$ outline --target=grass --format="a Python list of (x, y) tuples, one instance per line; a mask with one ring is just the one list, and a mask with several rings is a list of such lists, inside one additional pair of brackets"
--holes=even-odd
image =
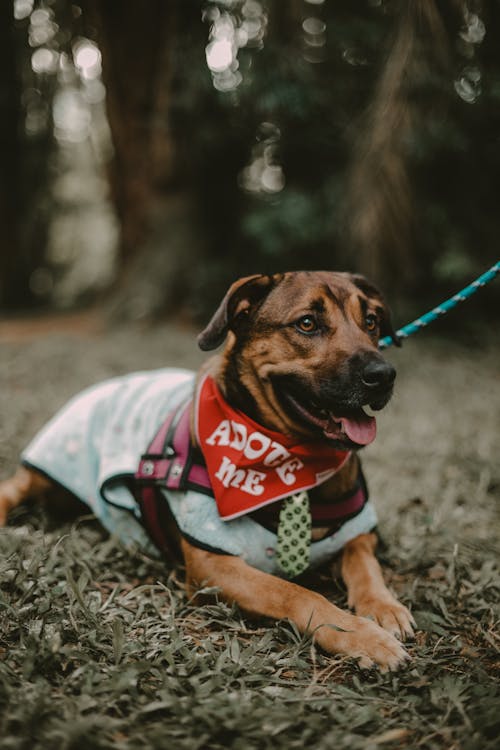
[[(320, 653), (287, 622), (249, 622), (236, 610), (216, 601), (199, 608), (185, 595), (182, 571), (125, 550), (88, 518), (65, 524), (56, 523), (39, 508), (18, 510), (9, 527), (0, 532), (0, 749), (197, 748), (247, 750), (267, 748), (342, 748), (370, 750), (378, 748), (426, 748), (480, 750), (497, 749), (500, 732), (498, 524), (499, 470), (495, 460), (500, 412), (498, 381), (500, 357), (493, 348), (478, 350), (420, 341), (395, 356), (400, 370), (400, 388), (392, 406), (381, 420), (379, 440), (366, 452), (365, 467), (380, 513), (387, 546), (382, 557), (391, 586), (414, 613), (419, 627), (416, 641), (408, 646), (413, 658), (410, 668), (392, 675), (361, 671), (351, 660)], [(66, 397), (50, 378), (50, 369), (62, 374), (63, 389), (70, 391), (113, 372), (137, 368), (135, 358), (145, 336), (130, 331), (113, 338), (113, 349), (106, 335), (85, 343), (81, 369), (68, 366), (78, 358), (80, 342), (54, 336), (29, 348), (24, 342), (7, 344), (0, 372), (3, 404), (14, 415), (0, 430), (0, 448), (5, 472), (14, 466), (14, 456), (34, 428)], [(322, 570), (307, 581), (344, 606), (346, 592)], [(162, 334), (155, 331), (148, 337), (153, 356), (143, 347), (141, 367), (160, 364)]]

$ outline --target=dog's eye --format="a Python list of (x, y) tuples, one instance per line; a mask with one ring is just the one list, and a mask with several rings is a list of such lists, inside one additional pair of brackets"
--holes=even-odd
[(318, 330), (318, 326), (317, 322), (313, 316), (307, 315), (300, 318), (295, 324), (296, 327), (300, 332), (308, 334), (316, 332)]
[(366, 327), (369, 332), (373, 332), (377, 330), (378, 326), (378, 320), (376, 315), (374, 314), (368, 314), (365, 319), (365, 323)]

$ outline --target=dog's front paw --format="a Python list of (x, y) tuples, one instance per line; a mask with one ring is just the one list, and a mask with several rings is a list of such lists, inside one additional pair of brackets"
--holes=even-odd
[(384, 672), (402, 667), (410, 658), (400, 641), (393, 635), (382, 628), (377, 624), (367, 619), (346, 613), (342, 613), (341, 617), (335, 617), (336, 624), (320, 626), (316, 631), (315, 636), (318, 643), (329, 652), (334, 653), (344, 654), (357, 660), (362, 668), (370, 668), (376, 665)]
[(398, 639), (375, 623), (363, 618), (355, 617), (356, 623), (355, 630), (350, 633), (346, 645), (346, 653), (356, 659), (362, 668), (369, 668), (376, 665), (380, 668), (382, 672), (394, 671), (405, 665), (411, 658)]
[(403, 640), (414, 637), (414, 628), (416, 624), (409, 610), (387, 591), (383, 596), (373, 597), (368, 596), (356, 602), (355, 609), (357, 615), (367, 618), (371, 618), (386, 631), (387, 631), (397, 638)]

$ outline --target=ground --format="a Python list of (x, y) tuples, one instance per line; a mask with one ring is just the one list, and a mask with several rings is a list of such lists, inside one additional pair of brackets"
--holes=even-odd
[[(382, 553), (386, 575), (394, 590), (412, 610), (419, 626), (416, 642), (409, 644), (412, 666), (396, 674), (364, 673), (347, 660), (320, 653), (288, 623), (250, 623), (236, 610), (215, 602), (199, 608), (185, 595), (181, 570), (124, 550), (89, 518), (62, 523), (47, 517), (38, 507), (16, 513), (9, 527), (0, 532), (0, 748), (242, 748), (348, 748), (352, 750), (392, 747), (479, 750), (496, 747), (499, 733), (498, 579), (500, 472), (498, 461), (498, 426), (500, 422), (500, 350), (495, 342), (463, 344), (451, 338), (435, 340), (426, 331), (388, 355), (398, 368), (397, 393), (379, 420), (379, 436), (364, 454), (364, 464), (386, 546)], [(20, 449), (55, 410), (82, 387), (117, 373), (172, 364), (195, 367), (202, 361), (192, 329), (173, 326), (110, 328), (101, 326), (97, 316), (66, 320), (0, 324), (0, 479), (14, 469)], [(331, 584), (325, 572), (311, 576), (308, 582), (345, 606), (345, 593), (339, 580)]]

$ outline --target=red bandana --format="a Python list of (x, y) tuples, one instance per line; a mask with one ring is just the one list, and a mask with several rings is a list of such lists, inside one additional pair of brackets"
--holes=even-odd
[(335, 474), (346, 461), (351, 452), (334, 449), (318, 439), (296, 444), (293, 439), (266, 429), (242, 413), (231, 408), (211, 377), (206, 376), (201, 383), (197, 395), (195, 414), (195, 435), (204, 457), (220, 515), (223, 520), (230, 520), (300, 491), (309, 489), (322, 483)]

